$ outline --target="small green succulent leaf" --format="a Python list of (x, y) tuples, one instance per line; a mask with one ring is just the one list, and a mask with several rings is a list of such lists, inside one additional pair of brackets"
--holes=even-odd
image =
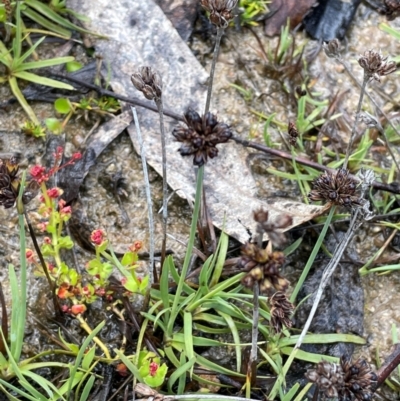
[(61, 114), (68, 114), (71, 110), (71, 105), (69, 99), (65, 98), (59, 98), (54, 102), (54, 106), (56, 111)]
[(80, 70), (83, 66), (80, 62), (76, 61), (66, 62), (66, 68), (67, 72), (71, 73), (76, 71)]
[(49, 118), (45, 120), (46, 127), (54, 134), (58, 134), (57, 135), (61, 133), (63, 128), (62, 129), (62, 124), (58, 119), (54, 118)]

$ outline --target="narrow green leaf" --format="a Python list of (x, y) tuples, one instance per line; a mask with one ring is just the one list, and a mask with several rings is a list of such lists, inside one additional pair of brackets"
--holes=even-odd
[(72, 23), (67, 19), (62, 17), (45, 4), (36, 0), (25, 0), (25, 3), (37, 11), (48, 19), (54, 22), (59, 25), (68, 29), (73, 30), (84, 33), (93, 34), (93, 33), (78, 26)]
[[(195, 356), (194, 355), (193, 340), (192, 323), (193, 325), (192, 318), (192, 314), (189, 312), (184, 312), (184, 336), (185, 352), (188, 359), (188, 360), (192, 360)], [(191, 369), (190, 372), (190, 379), (192, 379), (193, 369)]]
[(25, 71), (21, 71), (14, 74), (15, 77), (41, 85), (49, 86), (54, 88), (70, 90), (74, 90), (74, 89), (71, 85), (58, 81)]
[(186, 374), (193, 366), (196, 360), (196, 358), (192, 358), (182, 365), (177, 368), (171, 375), (168, 381), (168, 390), (171, 395), (172, 393), (172, 387), (176, 381), (177, 380), (182, 376), (186, 379)]
[(75, 57), (69, 56), (67, 57), (61, 57), (43, 60), (24, 63), (18, 66), (15, 70), (14, 74), (21, 71), (26, 71), (26, 70), (43, 68), (62, 64), (73, 61)]
[(94, 344), (85, 355), (82, 362), (82, 368), (85, 370), (89, 370), (93, 361), (95, 354), (96, 347)]
[(50, 21), (46, 18), (32, 9), (28, 7), (26, 7), (22, 12), (24, 16), (25, 16), (36, 22), (41, 26), (53, 32), (66, 39), (67, 40), (71, 38), (71, 32), (61, 26)]
[(211, 280), (210, 281), (210, 287), (214, 287), (219, 281), (223, 268), (226, 259), (226, 255), (228, 247), (229, 241), (229, 236), (223, 231), (222, 231), (219, 242), (218, 249), (218, 257), (216, 263)]
[(17, 81), (15, 77), (10, 77), (9, 82), (10, 87), (14, 95), (18, 101), (21, 106), (29, 117), (31, 121), (37, 125), (40, 125), (40, 123), (31, 107), (30, 107), (25, 98), (18, 85)]
[(129, 370), (137, 380), (143, 383), (143, 379), (139, 372), (139, 370), (132, 362), (132, 361), (119, 350), (116, 349), (115, 351), (117, 355), (121, 360), (127, 367)]
[(93, 374), (87, 381), (82, 392), (80, 397), (80, 401), (87, 401), (91, 392), (94, 382), (96, 378)]

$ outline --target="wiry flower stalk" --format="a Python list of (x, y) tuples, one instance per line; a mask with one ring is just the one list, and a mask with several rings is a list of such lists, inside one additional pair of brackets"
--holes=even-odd
[[(360, 95), (359, 108), (361, 108), (362, 98), (360, 97), (366, 95), (374, 105), (379, 112), (386, 120), (395, 132), (400, 136), (400, 133), (397, 128), (371, 95), (371, 94), (365, 91), (366, 85), (365, 80), (367, 75), (371, 75), (371, 78), (380, 81), (380, 76), (388, 75), (396, 70), (396, 66), (394, 62), (386, 62), (387, 58), (383, 58), (380, 54), (371, 50), (365, 53), (364, 56), (360, 56), (359, 61), (360, 65), (367, 68), (367, 72), (364, 68), (364, 76), (363, 83), (359, 83), (346, 62), (341, 55), (340, 43), (338, 39), (334, 39), (323, 45), (323, 47), (325, 52), (328, 57), (333, 58), (343, 66), (346, 72), (361, 90)], [(354, 142), (353, 133), (354, 132), (359, 120), (358, 111), (356, 117), (356, 121), (353, 127), (351, 136)], [(371, 63), (367, 61), (371, 58), (376, 58), (378, 61)], [(385, 138), (389, 151), (393, 153), (389, 144)], [(346, 153), (350, 152), (351, 148), (350, 143)], [(347, 163), (343, 166), (346, 167)]]
[[(242, 279), (242, 284), (249, 288), (253, 288), (253, 312), (252, 335), (252, 346), (247, 371), (246, 382), (253, 385), (256, 378), (257, 349), (259, 314), (259, 298), (260, 292), (266, 293), (271, 292), (275, 289), (279, 291), (285, 291), (290, 283), (279, 274), (279, 267), (283, 265), (285, 259), (282, 252), (272, 251), (272, 243), (282, 245), (285, 239), (281, 230), (291, 224), (292, 220), (290, 216), (284, 216), (277, 222), (273, 222), (269, 221), (269, 211), (261, 209), (254, 212), (254, 219), (257, 223), (257, 244), (246, 243), (242, 248), (242, 256), (237, 265), (244, 270), (250, 272)], [(268, 234), (270, 241), (266, 249), (262, 248), (263, 237), (264, 233)], [(250, 394), (250, 386), (246, 386), (246, 391)]]
[(140, 150), (140, 154), (142, 162), (143, 173), (144, 177), (146, 194), (148, 211), (149, 226), (150, 246), (149, 258), (150, 262), (149, 277), (150, 275), (150, 283), (153, 284), (157, 274), (154, 262), (155, 243), (154, 226), (154, 220), (153, 216), (151, 192), (149, 180), (145, 146), (141, 133), (140, 127), (135, 107), (131, 107), (134, 119), (138, 140)]
[(168, 194), (167, 171), (166, 143), (163, 115), (162, 84), (161, 76), (151, 67), (144, 66), (139, 68), (140, 69), (131, 76), (131, 80), (136, 89), (142, 92), (145, 97), (150, 100), (154, 100), (158, 109), (160, 122), (160, 126), (162, 150), (163, 194), (163, 237), (161, 255), (161, 267), (165, 259), (166, 251), (167, 226), (168, 212)]
[(356, 112), (356, 116), (351, 133), (350, 140), (347, 149), (343, 167), (346, 169), (356, 134), (356, 130), (359, 122), (361, 108), (367, 84), (372, 80), (380, 81), (380, 77), (388, 75), (392, 73), (397, 69), (396, 64), (392, 61), (388, 62), (387, 57), (383, 57), (382, 54), (372, 50), (368, 50), (363, 55), (358, 58), (358, 63), (364, 70), (364, 75), (358, 104)]
[(220, 44), (224, 31), (227, 27), (230, 21), (233, 17), (232, 11), (237, 4), (238, 0), (201, 0), (201, 4), (210, 14), (210, 20), (217, 28), (216, 42), (214, 50), (212, 63), (210, 73), (209, 84), (207, 94), (205, 110), (205, 114), (209, 111), (211, 99), (212, 89), (215, 71), (216, 64), (219, 53), (220, 48)]
[[(318, 288), (315, 294), (313, 305), (306, 322), (294, 348), (295, 353), (297, 349), (299, 349), (315, 315), (317, 309), (322, 296), (323, 292), (342, 257), (343, 254), (358, 227), (362, 223), (357, 223), (358, 215), (363, 212), (363, 208), (356, 208), (353, 213), (348, 230), (341, 240), (338, 244), (329, 263), (325, 268)], [(365, 173), (360, 177), (362, 181), (360, 199), (363, 199), (365, 193), (371, 184), (374, 178), (373, 173), (369, 171)], [(335, 209), (331, 209), (331, 211)]]

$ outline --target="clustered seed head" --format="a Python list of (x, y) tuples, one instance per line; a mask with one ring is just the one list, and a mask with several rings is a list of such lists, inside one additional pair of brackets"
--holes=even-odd
[(12, 158), (4, 160), (0, 159), (0, 205), (7, 209), (12, 207), (17, 199), (20, 183), (18, 176), (19, 167), (16, 158), (12, 156)]
[(184, 116), (187, 127), (179, 126), (174, 129), (172, 133), (177, 142), (182, 142), (181, 146), (178, 150), (182, 156), (194, 155), (193, 164), (200, 167), (206, 163), (209, 158), (214, 158), (219, 154), (216, 145), (227, 142), (232, 136), (232, 132), (227, 124), (219, 123), (216, 116), (210, 112), (207, 113), (201, 117), (197, 112), (192, 109), (188, 109)]
[(386, 15), (387, 20), (393, 20), (399, 15), (400, 11), (400, 4), (399, 0), (383, 0), (383, 6), (381, 10), (382, 14)]
[(293, 146), (295, 146), (297, 142), (297, 139), (299, 135), (299, 133), (295, 124), (296, 123), (290, 122), (289, 121), (288, 127), (289, 143)]
[(333, 58), (338, 59), (341, 57), (340, 53), (341, 47), (340, 42), (339, 40), (335, 38), (326, 43), (323, 44), (323, 48), (325, 53), (329, 58)]
[(142, 92), (145, 97), (150, 100), (159, 100), (162, 95), (162, 80), (160, 76), (153, 68), (147, 66), (143, 66), (138, 69), (139, 70), (131, 75), (131, 80), (136, 89)]
[(258, 234), (267, 233), (270, 240), (274, 245), (279, 246), (283, 245), (287, 241), (282, 231), (283, 229), (287, 228), (292, 224), (293, 220), (291, 216), (287, 215), (281, 215), (273, 221), (269, 221), (269, 212), (261, 208), (253, 213), (254, 220), (257, 222), (257, 227), (256, 229)]
[(337, 398), (341, 401), (370, 401), (374, 392), (377, 380), (377, 376), (372, 370), (370, 365), (364, 360), (360, 358), (353, 363), (350, 357), (341, 356), (340, 364), (330, 363), (326, 361), (319, 362), (314, 369), (308, 369), (305, 375), (308, 380), (316, 384), (321, 392), (328, 398)]
[(364, 70), (364, 72), (368, 77), (380, 82), (380, 77), (390, 74), (397, 70), (396, 63), (393, 61), (387, 62), (388, 57), (383, 57), (382, 54), (377, 52), (373, 50), (369, 50), (364, 53), (364, 55), (359, 57), (358, 62)]
[(279, 270), (285, 261), (285, 257), (283, 253), (277, 251), (270, 253), (267, 249), (263, 249), (252, 243), (247, 243), (241, 248), (242, 255), (237, 265), (242, 271), (249, 272), (242, 280), (243, 285), (248, 288), (252, 288), (255, 282), (259, 282), (261, 293), (267, 294), (271, 292), (275, 289), (277, 291), (286, 291), (290, 283), (280, 274)]
[(360, 358), (353, 363), (351, 357), (342, 356), (340, 362), (344, 375), (345, 387), (342, 392), (342, 399), (345, 401), (351, 401), (355, 399), (362, 401), (370, 401), (376, 388), (377, 380), (377, 376), (368, 363), (364, 359)]
[(215, 25), (222, 28), (226, 28), (231, 20), (232, 20), (234, 16), (232, 12), (238, 1), (239, 0), (201, 0), (201, 5), (210, 13), (209, 17), (211, 22)]
[(348, 169), (341, 169), (334, 171), (327, 171), (313, 181), (313, 188), (309, 194), (309, 199), (313, 201), (318, 201), (325, 200), (333, 204), (350, 207), (356, 205), (360, 205), (360, 199), (356, 195), (357, 181), (350, 177)]
[(293, 323), (291, 320), (291, 316), (294, 310), (294, 306), (283, 292), (278, 291), (268, 300), (271, 306), (270, 313), (271, 316), (270, 323), (272, 327), (276, 333), (281, 333), (284, 326), (288, 328), (292, 327)]

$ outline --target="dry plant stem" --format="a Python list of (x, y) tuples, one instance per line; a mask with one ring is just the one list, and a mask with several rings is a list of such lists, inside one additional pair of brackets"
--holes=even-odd
[(155, 268), (154, 257), (155, 248), (154, 223), (152, 202), (150, 185), (149, 180), (147, 163), (146, 158), (146, 151), (141, 132), (137, 114), (135, 108), (131, 107), (132, 115), (133, 113), (134, 122), (137, 134), (137, 137), (140, 149), (140, 153), (142, 164), (145, 186), (146, 197), (148, 209), (149, 230), (150, 242), (150, 267), (149, 271), (150, 279), (150, 285), (154, 283), (157, 278), (157, 273)]
[[(91, 89), (95, 91), (100, 95), (107, 96), (120, 100), (132, 105), (142, 107), (153, 111), (158, 113), (158, 108), (153, 105), (151, 101), (145, 101), (135, 98), (130, 98), (102, 88), (100, 86), (83, 81), (65, 74), (51, 73), (51, 76), (64, 79), (71, 82), (83, 87)], [(172, 118), (178, 121), (184, 121), (182, 114), (176, 113), (170, 110), (164, 109), (163, 114)], [(51, 103), (53, 103), (54, 99), (51, 99)]]
[[(270, 148), (264, 145), (254, 142), (242, 139), (236, 136), (231, 138), (237, 143), (239, 143), (245, 147), (253, 148), (260, 151), (266, 153), (285, 159), (293, 161), (292, 154), (286, 152), (275, 149)], [(295, 157), (296, 163), (308, 166), (320, 171), (328, 171), (333, 172), (337, 170), (335, 170), (319, 164), (311, 160), (301, 157)], [(400, 186), (391, 184), (386, 184), (378, 181), (374, 181), (371, 185), (374, 189), (381, 190), (396, 194), (400, 194)], [(355, 176), (350, 174), (349, 177), (353, 179), (360, 180)]]
[[(253, 311), (252, 334), (252, 343), (250, 355), (247, 372), (247, 378), (252, 386), (255, 384), (256, 376), (257, 353), (258, 349), (257, 343), (258, 339), (259, 308), (259, 299), (260, 293), (259, 282), (255, 281), (253, 288)], [(263, 233), (262, 232), (258, 234), (257, 242), (260, 249), (262, 246)], [(250, 387), (247, 391), (250, 393)], [(249, 396), (250, 394), (245, 394)]]
[(49, 274), (47, 266), (42, 254), (39, 246), (32, 226), (27, 212), (24, 209), (24, 214), (25, 218), (32, 241), (36, 252), (38, 256), (43, 270), (49, 285), (51, 292), (55, 315), (57, 316), (61, 316), (61, 308), (56, 295), (55, 291), (55, 287), (54, 283)]
[(207, 94), (205, 110), (205, 114), (209, 111), (210, 107), (212, 91), (214, 77), (217, 59), (219, 54), (221, 39), (223, 35), (224, 31), (224, 28), (218, 27), (217, 28), (216, 43), (215, 45), (212, 62), (210, 73), (208, 89)]
[(356, 226), (356, 221), (359, 213), (359, 209), (356, 209), (351, 219), (349, 228), (345, 235), (337, 246), (333, 254), (332, 258), (326, 267), (323, 273), (320, 284), (315, 295), (313, 305), (304, 327), (294, 348), (294, 352), (299, 349), (305, 337), (313, 319), (325, 288), (328, 283), (340, 260), (348, 244), (352, 238), (355, 232)]
[[(106, 359), (110, 360), (112, 359), (108, 349), (105, 345), (99, 338), (95, 336), (93, 340), (100, 348), (103, 352), (106, 358)], [(82, 329), (83, 328), (89, 335), (92, 333), (92, 329), (90, 327), (86, 322), (81, 315), (77, 315), (76, 318), (79, 322)]]
[(355, 121), (352, 128), (350, 140), (346, 151), (346, 154), (343, 166), (344, 169), (347, 169), (347, 167), (354, 140), (356, 135), (356, 131), (358, 124), (359, 118), (359, 114), (361, 110), (362, 102), (364, 97), (366, 86), (370, 78), (369, 77), (365, 72), (364, 74), (363, 83), (362, 83), (360, 95), (358, 104), (356, 112), (356, 116)]
[(162, 162), (163, 184), (163, 236), (161, 254), (161, 266), (163, 266), (166, 254), (167, 223), (168, 213), (168, 195), (167, 172), (167, 162), (166, 147), (165, 132), (163, 114), (163, 103), (162, 98), (155, 100), (159, 113), (160, 125), (161, 138), (162, 150)]
[(394, 369), (400, 364), (400, 343), (399, 343), (395, 345), (395, 348), (393, 352), (386, 360), (376, 373), (377, 375), (377, 383), (376, 387), (378, 388), (389, 376)]
[(389, 152), (395, 164), (399, 174), (400, 174), (400, 167), (397, 160), (397, 157), (395, 156), (389, 141), (383, 129), (382, 125), (378, 122), (378, 123), (376, 126), (376, 127), (384, 139)]
[[(377, 103), (374, 98), (370, 95), (368, 91), (366, 91), (365, 94), (370, 100), (374, 105), (381, 115), (385, 118), (388, 123), (392, 128), (396, 134), (400, 136), (400, 133), (392, 122), (391, 120)], [(342, 64), (345, 69), (346, 72), (350, 77), (356, 84), (358, 86), (361, 88), (362, 86), (351, 71), (347, 64), (344, 60), (340, 59), (338, 59), (339, 63)]]

